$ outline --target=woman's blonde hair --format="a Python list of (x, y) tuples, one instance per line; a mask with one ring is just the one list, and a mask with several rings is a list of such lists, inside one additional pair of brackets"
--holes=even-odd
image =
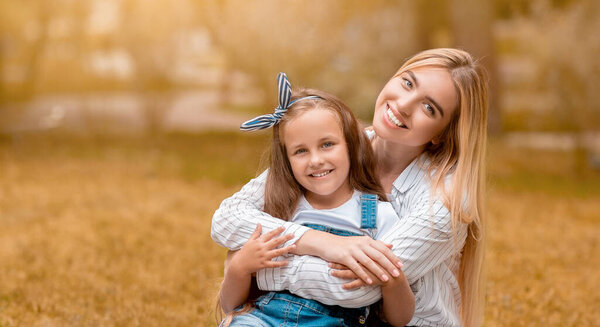
[[(458, 279), (461, 291), (461, 318), (465, 326), (479, 326), (482, 322), (485, 292), (484, 277), (484, 256), (486, 235), (484, 213), (485, 169), (484, 165), (487, 131), (488, 92), (486, 75), (482, 66), (468, 53), (459, 49), (442, 48), (423, 51), (406, 61), (397, 74), (423, 66), (445, 68), (450, 74), (458, 95), (458, 106), (449, 124), (440, 135), (440, 143), (429, 143), (425, 150), (431, 161), (429, 168), (432, 178), (433, 192), (441, 192), (445, 202), (452, 215), (452, 225), (455, 235), (459, 223), (468, 223), (468, 232), (466, 242), (462, 250), (462, 255)], [(451, 175), (452, 180), (448, 188), (444, 183), (445, 177)]]

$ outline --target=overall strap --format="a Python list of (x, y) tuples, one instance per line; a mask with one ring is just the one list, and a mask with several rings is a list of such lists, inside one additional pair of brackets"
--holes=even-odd
[(373, 194), (361, 194), (361, 229), (376, 229), (377, 225), (376, 226), (377, 215), (378, 199), (377, 195)]

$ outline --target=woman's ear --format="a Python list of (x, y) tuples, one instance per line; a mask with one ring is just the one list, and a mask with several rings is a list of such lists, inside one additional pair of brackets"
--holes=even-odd
[(434, 137), (431, 141), (431, 142), (433, 145), (437, 145), (437, 144), (441, 143), (441, 137), (439, 136)]

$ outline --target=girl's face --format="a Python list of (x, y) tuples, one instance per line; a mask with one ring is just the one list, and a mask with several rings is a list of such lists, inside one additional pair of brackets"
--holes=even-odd
[(342, 204), (350, 198), (352, 194), (348, 176), (350, 167), (350, 163), (347, 144), (338, 118), (333, 111), (323, 109), (316, 109), (307, 111), (287, 122), (282, 135), (289, 161), (295, 178), (306, 190), (305, 197), (313, 207), (320, 209), (333, 208)]
[(437, 138), (449, 123), (458, 105), (458, 95), (449, 72), (443, 68), (425, 66), (404, 72), (392, 78), (384, 87), (378, 97), (373, 120), (373, 126), (376, 133), (382, 139), (412, 147), (422, 148), (431, 141), (438, 142)]

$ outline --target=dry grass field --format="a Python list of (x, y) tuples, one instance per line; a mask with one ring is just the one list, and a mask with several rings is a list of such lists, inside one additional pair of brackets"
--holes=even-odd
[[(0, 327), (23, 326), (214, 326), (213, 312), (215, 291), (221, 276), (224, 251), (213, 243), (209, 235), (211, 217), (221, 200), (232, 193), (257, 172), (260, 155), (266, 143), (265, 135), (252, 136), (222, 133), (210, 133), (198, 135), (166, 135), (147, 139), (52, 135), (0, 136)], [(497, 141), (492, 141), (489, 159), (489, 228), (487, 301), (485, 326), (591, 326), (600, 321), (600, 275), (596, 269), (600, 266), (600, 174), (583, 169), (572, 153), (520, 151), (507, 148)]]

